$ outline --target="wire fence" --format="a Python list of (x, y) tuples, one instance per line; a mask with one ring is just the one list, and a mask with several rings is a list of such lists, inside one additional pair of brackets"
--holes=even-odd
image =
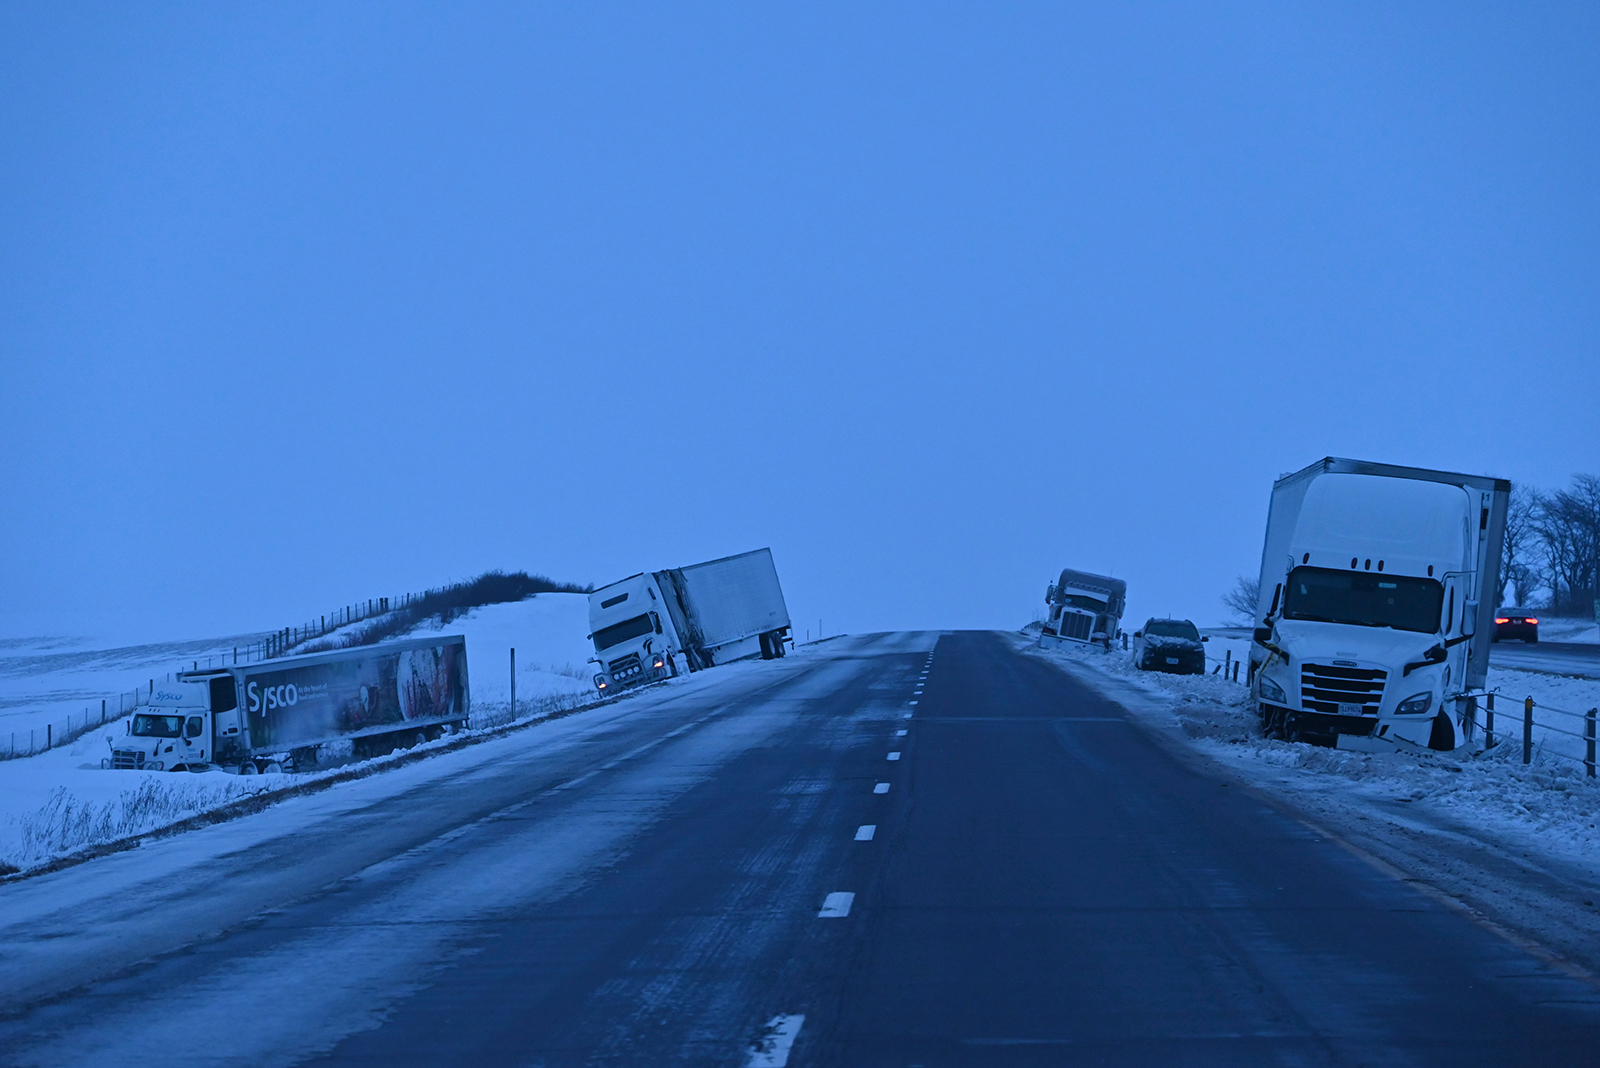
[(9, 732), (6, 749), (0, 756), (0, 760), (31, 756), (57, 746), (68, 744), (87, 733), (123, 716), (140, 705), (141, 691), (134, 690), (103, 699), (98, 710), (89, 705), (81, 714), (72, 714), (62, 720), (48, 723), (42, 728), (31, 728), (26, 733), (18, 731)]
[[(1584, 765), (1587, 777), (1596, 778), (1597, 719), (1600, 715), (1600, 707), (1580, 712), (1539, 703), (1531, 696), (1524, 698), (1519, 709), (1521, 724), (1521, 764), (1532, 764), (1535, 753), (1534, 729), (1583, 741), (1584, 755), (1580, 757), (1541, 743), (1537, 748), (1540, 753)], [(1495, 738), (1496, 693), (1487, 693), (1485, 697), (1485, 747), (1490, 750), (1503, 742)], [(1555, 723), (1549, 717), (1566, 717)]]

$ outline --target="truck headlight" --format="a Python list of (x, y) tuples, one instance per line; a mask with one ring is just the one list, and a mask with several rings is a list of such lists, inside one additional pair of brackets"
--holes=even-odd
[(1431, 708), (1432, 696), (1431, 691), (1417, 694), (1401, 702), (1395, 709), (1395, 713), (1405, 715), (1426, 713)]
[(594, 678), (594, 683), (599, 691), (607, 688), (608, 683), (604, 675), (597, 674)]
[(146, 763), (143, 767), (147, 770), (160, 771), (164, 771), (164, 762), (159, 760)]
[(1288, 706), (1288, 698), (1283, 688), (1267, 677), (1261, 676), (1259, 680), (1259, 692), (1262, 699), (1268, 702)]

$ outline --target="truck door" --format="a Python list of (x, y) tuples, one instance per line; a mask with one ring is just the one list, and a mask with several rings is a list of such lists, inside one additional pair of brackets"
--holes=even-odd
[(186, 719), (183, 731), (183, 742), (185, 753), (185, 763), (204, 763), (207, 757), (209, 734), (206, 730), (205, 715), (190, 715)]
[(210, 679), (210, 730), (205, 736), (209, 741), (207, 759), (214, 764), (229, 760), (235, 752), (242, 748), (242, 719), (239, 707), (235, 681), (231, 675)]

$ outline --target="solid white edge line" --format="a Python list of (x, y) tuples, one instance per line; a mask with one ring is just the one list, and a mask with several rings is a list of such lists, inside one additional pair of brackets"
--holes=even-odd
[(756, 1044), (746, 1064), (748, 1068), (786, 1068), (791, 1049), (805, 1019), (805, 1014), (792, 1015), (779, 1015), (772, 1018), (767, 1024), (763, 1034)]
[(831, 892), (826, 897), (822, 907), (818, 914), (818, 918), (842, 918), (848, 916), (855, 896), (854, 892)]

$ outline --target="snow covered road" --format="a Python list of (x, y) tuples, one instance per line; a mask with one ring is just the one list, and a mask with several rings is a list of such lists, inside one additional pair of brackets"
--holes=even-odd
[(1272, 803), (1223, 766), (1174, 746), (1100, 691), (997, 634), (846, 637), (803, 648), (786, 661), (732, 664), (570, 717), (120, 855), (0, 887), (0, 1062), (9, 1065), (492, 1065), (1399, 1064), (1582, 1063), (1600, 1058), (1600, 993), (1586, 973), (1499, 933)]

